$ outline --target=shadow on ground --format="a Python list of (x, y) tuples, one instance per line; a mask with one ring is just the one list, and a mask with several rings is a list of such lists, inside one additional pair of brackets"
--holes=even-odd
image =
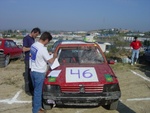
[(139, 65), (136, 67), (138, 67), (140, 71), (144, 72), (146, 76), (150, 78), (150, 62), (146, 61), (144, 57), (142, 56), (140, 57), (139, 58)]
[[(119, 100), (117, 111), (120, 113), (137, 113), (131, 109), (120, 101)], [(103, 107), (101, 106), (94, 106), (96, 107), (89, 106), (91, 107), (87, 106), (68, 106), (64, 105), (66, 106), (60, 105), (62, 106), (57, 106), (57, 108), (76, 108), (80, 109), (84, 108), (88, 109), (98, 107)], [(105, 108), (104, 107), (104, 109), (105, 109)], [(106, 110), (107, 110), (107, 109), (106, 108)], [(108, 109), (108, 111), (109, 111), (109, 110)], [(110, 109), (110, 111), (111, 111), (111, 110)]]
[(119, 100), (119, 104), (117, 110), (119, 113), (137, 113), (131, 109), (120, 101)]

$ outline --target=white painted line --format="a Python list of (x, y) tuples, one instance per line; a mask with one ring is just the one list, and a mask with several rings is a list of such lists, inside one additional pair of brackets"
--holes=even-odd
[(135, 98), (131, 99), (127, 99), (127, 101), (149, 101), (150, 99), (150, 98)]
[(144, 79), (145, 80), (149, 81), (150, 83), (150, 79), (139, 74), (132, 70), (131, 71), (132, 73)]
[(13, 103), (31, 103), (33, 101), (16, 101)]
[(18, 101), (17, 99), (22, 91), (23, 90), (21, 90), (17, 92), (15, 96), (11, 99), (8, 99), (0, 100), (0, 103), (5, 103), (9, 104), (18, 103), (31, 103), (31, 101)]
[(0, 103), (5, 103), (9, 101), (11, 99), (7, 99), (3, 100), (0, 100)]
[(84, 109), (82, 110), (78, 110), (74, 113), (82, 113), (86, 111), (88, 109)]
[(21, 89), (20, 91), (18, 91), (14, 97), (7, 103), (10, 104), (11, 104), (15, 102), (22, 91)]

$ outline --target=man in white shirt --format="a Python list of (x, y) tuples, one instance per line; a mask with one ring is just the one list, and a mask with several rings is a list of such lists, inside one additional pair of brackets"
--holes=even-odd
[(35, 113), (44, 113), (44, 110), (40, 108), (42, 108), (41, 101), (42, 103), (42, 89), (45, 76), (47, 68), (47, 62), (52, 64), (54, 61), (57, 55), (55, 55), (54, 53), (53, 58), (51, 58), (48, 52), (46, 47), (44, 46), (49, 43), (50, 40), (52, 40), (52, 37), (50, 33), (48, 32), (44, 32), (41, 36), (38, 42), (34, 43), (31, 47), (30, 51), (31, 55), (31, 77), (34, 89), (33, 101), (32, 104), (33, 102), (33, 107), (32, 112)]

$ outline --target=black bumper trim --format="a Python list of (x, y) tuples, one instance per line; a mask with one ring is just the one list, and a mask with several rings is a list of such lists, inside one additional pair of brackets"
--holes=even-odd
[(84, 106), (85, 104), (85, 106), (89, 105), (90, 106), (103, 105), (108, 104), (119, 99), (121, 96), (121, 92), (119, 91), (115, 91), (117, 92), (105, 92), (97, 94), (72, 94), (74, 95), (70, 94), (61, 94), (57, 96), (51, 95), (50, 93), (46, 92), (43, 93), (43, 99), (45, 103), (50, 104), (46, 102), (48, 101), (46, 100), (51, 100), (55, 101), (56, 105), (77, 105), (81, 106), (80, 105)]

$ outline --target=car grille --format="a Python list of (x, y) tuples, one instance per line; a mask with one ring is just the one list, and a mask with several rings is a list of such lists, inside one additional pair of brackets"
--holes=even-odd
[(84, 86), (80, 85), (82, 86), (61, 86), (61, 92), (66, 93), (98, 93), (103, 91), (103, 85), (93, 86)]

